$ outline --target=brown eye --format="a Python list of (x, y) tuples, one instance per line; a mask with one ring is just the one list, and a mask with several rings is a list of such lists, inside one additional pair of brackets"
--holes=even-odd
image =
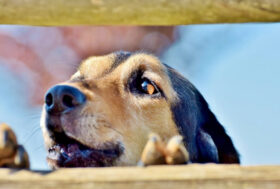
[(150, 95), (154, 94), (155, 91), (155, 87), (150, 83), (146, 80), (145, 79), (141, 85), (142, 89), (145, 93), (146, 93)]
[(133, 72), (128, 81), (128, 88), (131, 93), (135, 95), (145, 97), (149, 96), (151, 98), (157, 98), (164, 97), (164, 93), (161, 90), (154, 82), (149, 79), (145, 77), (143, 77), (143, 71), (139, 70), (141, 71)]
[(152, 95), (158, 93), (159, 91), (155, 84), (149, 80), (148, 79), (144, 79), (143, 81), (142, 79), (141, 87), (141, 91), (142, 91), (147, 94)]

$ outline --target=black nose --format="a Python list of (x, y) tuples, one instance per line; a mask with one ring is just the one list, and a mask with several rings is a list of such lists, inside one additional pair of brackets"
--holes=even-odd
[(79, 106), (83, 105), (86, 101), (86, 98), (84, 94), (80, 91), (77, 88), (65, 85), (56, 85), (48, 90), (45, 96), (45, 99), (46, 111), (51, 114), (55, 114), (66, 113), (74, 109)]

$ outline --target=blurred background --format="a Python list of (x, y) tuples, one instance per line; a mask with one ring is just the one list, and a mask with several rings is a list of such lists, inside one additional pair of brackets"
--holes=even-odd
[(177, 69), (189, 79), (200, 91), (208, 102), (211, 108), (232, 138), (241, 155), (241, 161), (243, 165), (280, 164), (280, 136), (280, 126), (279, 122), (280, 114), (280, 55), (279, 51), (280, 37), (280, 24), (236, 24), (224, 25), (205, 25), (170, 27), (90, 27), (86, 26), (72, 27), (38, 27), (16, 26), (0, 26), (0, 122), (5, 122), (12, 126), (18, 137), (19, 142), (24, 145), (30, 156), (32, 169), (48, 169), (42, 135), (39, 124), (41, 109), (45, 91), (52, 85), (65, 80), (74, 73), (80, 61), (91, 55), (100, 55), (119, 50), (135, 51), (140, 50), (154, 53), (160, 57), (162, 61)]

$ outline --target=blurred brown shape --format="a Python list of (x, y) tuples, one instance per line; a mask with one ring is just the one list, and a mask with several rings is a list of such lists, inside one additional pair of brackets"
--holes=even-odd
[(27, 153), (23, 146), (18, 144), (16, 136), (13, 130), (7, 125), (3, 123), (1, 124), (0, 125), (0, 167), (19, 168), (28, 168), (30, 167), (28, 154)]
[(158, 165), (164, 164), (173, 165), (185, 164), (189, 162), (189, 154), (183, 142), (183, 137), (180, 135), (176, 135), (172, 137), (166, 142), (163, 141), (159, 135), (155, 133), (151, 133), (146, 144), (142, 153), (140, 161), (138, 163), (139, 166)]
[(96, 27), (88, 26), (66, 27), (26, 27), (8, 26), (5, 28), (0, 28), (0, 57), (2, 65), (8, 66), (13, 73), (21, 79), (26, 87), (26, 92), (29, 96), (32, 104), (37, 105), (42, 104), (45, 91), (52, 85), (67, 79), (75, 71), (81, 60), (89, 56), (106, 54), (111, 52), (120, 50), (131, 51), (144, 51), (153, 53), (158, 55), (175, 40), (175, 27), (127, 27), (123, 26), (119, 27)]
[(61, 28), (62, 33), (65, 38), (67, 44), (73, 48), (81, 57), (91, 56), (92, 54), (97, 55), (111, 53), (109, 52), (120, 50), (132, 51), (143, 50), (153, 53), (159, 54), (163, 49), (173, 42), (174, 38), (173, 31), (174, 33), (174, 27), (91, 27), (85, 26), (83, 27), (67, 27)]

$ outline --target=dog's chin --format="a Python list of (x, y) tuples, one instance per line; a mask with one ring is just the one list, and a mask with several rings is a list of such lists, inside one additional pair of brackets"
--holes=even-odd
[(101, 148), (95, 149), (82, 144), (78, 141), (71, 138), (67, 136), (63, 133), (62, 133), (55, 137), (60, 139), (52, 142), (55, 143), (48, 150), (48, 154), (47, 158), (48, 162), (52, 168), (67, 167), (105, 167), (114, 166), (115, 163), (120, 157), (123, 152), (123, 149), (119, 143), (113, 144), (115, 143), (107, 143), (103, 145), (105, 147)]

